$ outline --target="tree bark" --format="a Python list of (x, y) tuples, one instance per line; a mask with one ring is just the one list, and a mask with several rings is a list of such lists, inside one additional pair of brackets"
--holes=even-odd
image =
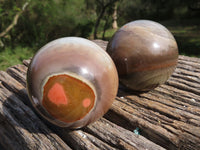
[(22, 13), (23, 13), (29, 4), (30, 2), (30, 0), (26, 2), (25, 2), (23, 6), (22, 7), (22, 8), (14, 17), (12, 22), (5, 30), (0, 33), (0, 43), (0, 47), (4, 47), (4, 44), (2, 40), (1, 39), (2, 38), (6, 36), (12, 28), (14, 28), (15, 25), (16, 27), (19, 18)]
[(117, 29), (118, 28), (117, 19), (117, 6), (118, 6), (117, 2), (115, 2), (114, 7), (114, 11), (112, 16), (113, 20), (112, 27), (113, 29)]
[[(4, 138), (0, 138), (0, 144), (3, 148), (14, 149), (40, 149), (44, 150), (48, 149), (52, 150), (57, 149), (73, 149), (77, 150), (82, 149), (88, 150), (92, 149), (99, 150), (106, 149), (113, 150), (117, 150), (122, 149), (127, 150), (131, 149), (136, 150), (143, 150), (147, 149), (152, 150), (165, 150), (162, 147), (141, 136), (135, 134), (131, 131), (129, 131), (104, 118), (102, 118), (94, 123), (82, 129), (71, 131), (64, 128), (59, 128), (51, 125), (46, 122), (41, 118), (41, 120), (37, 116), (31, 109), (33, 109), (28, 98), (26, 88), (26, 79), (27, 66), (31, 61), (24, 61), (25, 65), (18, 65), (8, 68), (6, 72), (0, 70), (0, 136)], [(6, 142), (4, 141), (6, 138)]]
[(116, 0), (108, 0), (110, 1), (105, 4), (104, 1), (98, 0), (97, 1), (101, 7), (101, 10), (99, 15), (95, 24), (94, 32), (93, 36), (95, 40), (96, 39), (98, 38), (97, 35), (99, 25), (101, 20), (104, 15), (105, 11), (107, 8), (108, 7), (113, 4)]
[(17, 25), (18, 20), (20, 16), (25, 10), (26, 8), (29, 4), (29, 2), (28, 2), (24, 3), (24, 5), (22, 7), (21, 11), (18, 12), (13, 19), (12, 23), (2, 32), (0, 34), (0, 38), (4, 37), (15, 25)]
[(94, 33), (94, 39), (97, 39), (98, 38), (97, 35), (98, 28), (101, 20), (103, 16), (105, 11), (105, 7), (103, 7), (100, 13), (100, 15), (99, 15), (95, 24)]
[(105, 34), (109, 24), (109, 17), (106, 17), (105, 20), (105, 22), (103, 30), (102, 39), (105, 40)]
[[(15, 150), (22, 149), (26, 150), (37, 149), (41, 150), (45, 149), (54, 150), (70, 150), (67, 144), (63, 142), (61, 138), (55, 134), (49, 129), (47, 127), (30, 108), (25, 104), (31, 105), (27, 102), (29, 101), (27, 95), (26, 91), (24, 86), (20, 84), (17, 80), (12, 77), (6, 72), (0, 71), (0, 138), (0, 144), (3, 149)], [(26, 101), (26, 104), (23, 103)], [(19, 75), (22, 76), (24, 75)]]

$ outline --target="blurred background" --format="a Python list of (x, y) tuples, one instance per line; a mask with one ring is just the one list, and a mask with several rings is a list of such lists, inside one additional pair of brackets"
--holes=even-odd
[(8, 67), (12, 65), (21, 63), (22, 59), (27, 59), (33, 56), (36, 51), (48, 42), (61, 37), (72, 36), (77, 36), (89, 39), (98, 39), (109, 40), (119, 27), (129, 22), (140, 19), (146, 19), (155, 21), (160, 23), (169, 29), (174, 36), (178, 44), (180, 54), (195, 57), (200, 57), (200, 0), (0, 0), (0, 70), (4, 70)]

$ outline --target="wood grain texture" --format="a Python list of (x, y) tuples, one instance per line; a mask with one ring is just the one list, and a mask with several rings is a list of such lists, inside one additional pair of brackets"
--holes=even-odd
[[(80, 130), (78, 130), (70, 131), (64, 128), (64, 129), (53, 126), (47, 123), (47, 128), (56, 134), (68, 145), (73, 149), (100, 149), (98, 150), (105, 149), (153, 149), (165, 149), (155, 144), (149, 140), (144, 137), (140, 136), (136, 136), (133, 132), (134, 131), (129, 131), (113, 123), (106, 119), (103, 119), (103, 118), (92, 124)], [(24, 104), (28, 107), (32, 108), (27, 95), (27, 92), (25, 88), (26, 81), (25, 83), (26, 73), (22, 73), (28, 69), (24, 67), (23, 69), (24, 65), (17, 65), (7, 69), (7, 72), (1, 72), (1, 76), (0, 79), (5, 85), (9, 90), (16, 94), (19, 99), (21, 99)], [(44, 120), (43, 121), (46, 123)]]
[[(29, 150), (36, 149), (70, 149), (61, 139), (61, 138), (56, 135), (50, 130), (49, 130), (43, 122), (33, 113), (33, 111), (22, 102), (11, 89), (7, 88), (7, 84), (5, 84), (5, 80), (2, 80), (2, 76), (3, 77), (6, 75), (8, 77), (10, 76), (8, 74), (4, 72), (0, 72), (1, 79), (0, 78), (0, 136), (0, 140), (1, 146), (5, 149), (31, 149)], [(14, 89), (16, 93), (18, 91), (16, 90), (21, 90), (20, 86)], [(13, 78), (13, 80), (11, 82), (15, 80)]]
[[(26, 85), (26, 75), (27, 67), (31, 60), (24, 60), (22, 65), (18, 65), (8, 68), (6, 72), (0, 70), (0, 149), (84, 149), (88, 150), (92, 149), (96, 150), (107, 149), (105, 150), (124, 149), (128, 150), (143, 149), (155, 150), (160, 149), (181, 149), (196, 150), (200, 149), (200, 59), (183, 56), (179, 56), (179, 60), (176, 70), (167, 82), (151, 91), (144, 93), (135, 93), (127, 89), (120, 85), (117, 96), (111, 108), (104, 117), (92, 124), (82, 129), (70, 131), (66, 129), (56, 127), (48, 123), (39, 116), (37, 114), (32, 107), (27, 96)], [(98, 40), (97, 44), (105, 49), (107, 42)], [(140, 135), (135, 134), (134, 129), (139, 128)]]

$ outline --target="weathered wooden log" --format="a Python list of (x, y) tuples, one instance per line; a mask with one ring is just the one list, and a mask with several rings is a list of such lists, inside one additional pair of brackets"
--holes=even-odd
[[(159, 149), (165, 149), (161, 147), (141, 136), (137, 136), (131, 131), (126, 130), (120, 127), (105, 119), (101, 119), (95, 123), (90, 125), (87, 127), (80, 130), (70, 131), (65, 129), (57, 128), (54, 126), (49, 125), (51, 124), (47, 124), (50, 129), (51, 129), (58, 135), (62, 138), (64, 142), (74, 149), (100, 149), (98, 150), (105, 149)], [(7, 88), (11, 91), (16, 94), (18, 94), (19, 99), (22, 99), (23, 102), (30, 107), (32, 107), (31, 106), (28, 99), (26, 90), (24, 85), (26, 84), (25, 80), (26, 76), (26, 74), (21, 71), (20, 68), (23, 68), (23, 65), (17, 65), (15, 66), (7, 69), (7, 73), (3, 72), (1, 74), (0, 80), (4, 81), (5, 84)], [(26, 69), (24, 68), (23, 70), (27, 70), (27, 67)], [(21, 83), (17, 82), (20, 81)]]
[[(36, 114), (29, 101), (26, 89), (26, 73), (30, 60), (23, 61), (23, 65), (18, 65), (8, 68), (6, 72), (0, 71), (0, 107), (0, 149), (87, 149), (153, 149), (185, 149), (196, 150), (200, 149), (200, 59), (184, 56), (180, 56), (176, 70), (167, 82), (151, 91), (144, 93), (135, 93), (120, 85), (117, 97), (108, 113), (104, 117), (92, 124), (84, 128), (78, 130), (70, 131), (66, 129), (53, 126), (45, 121)], [(105, 49), (108, 42), (99, 40), (95, 42)], [(140, 136), (134, 133), (135, 129), (139, 130)]]
[[(168, 149), (200, 149), (200, 59), (184, 56), (179, 56), (179, 59), (177, 67), (175, 71), (169, 80), (164, 84), (149, 92), (141, 94), (133, 93), (125, 88), (119, 89), (118, 96), (111, 109), (106, 115), (106, 118), (129, 130), (139, 127), (143, 136), (160, 145)], [(101, 43), (96, 43), (101, 46), (107, 44), (105, 41)]]
[(67, 143), (67, 144), (72, 146), (74, 150), (75, 149), (79, 149), (81, 146), (81, 149), (100, 149), (98, 150), (105, 149), (110, 149), (108, 150), (117, 149), (123, 149), (127, 150), (132, 149), (140, 149), (138, 150), (153, 149), (160, 150), (165, 148), (163, 148), (155, 144), (143, 137), (135, 134), (133, 131), (129, 131), (111, 122), (104, 118), (101, 118), (101, 119), (90, 125), (80, 130), (76, 130), (74, 131), (68, 132), (64, 129), (58, 129), (54, 131)]
[[(32, 110), (23, 103), (13, 92), (6, 88), (4, 80), (0, 79), (0, 138), (0, 144), (3, 149), (10, 149), (8, 150), (17, 149), (31, 149), (29, 150), (36, 149), (70, 149), (61, 139), (61, 138), (56, 135), (50, 130), (49, 130), (43, 122), (34, 114)], [(3, 77), (6, 73), (2, 72), (0, 72), (0, 77)], [(9, 76), (8, 73), (7, 76)]]

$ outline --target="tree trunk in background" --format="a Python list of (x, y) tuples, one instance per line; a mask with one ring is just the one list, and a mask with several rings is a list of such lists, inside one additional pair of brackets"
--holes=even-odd
[(13, 19), (12, 23), (3, 31), (0, 33), (0, 38), (4, 37), (17, 23), (20, 16), (23, 12), (23, 10), (24, 12), (26, 8), (29, 4), (29, 2), (26, 2), (23, 6), (21, 10), (21, 11), (18, 12)]
[(15, 25), (16, 27), (19, 18), (21, 14), (25, 11), (26, 7), (29, 5), (30, 1), (30, 0), (26, 2), (25, 2), (21, 9), (14, 17), (12, 22), (5, 30), (0, 33), (0, 43), (0, 47), (4, 47), (4, 44), (2, 40), (1, 39), (2, 38), (6, 36), (11, 30), (12, 29), (13, 29)]
[(100, 21), (102, 18), (104, 14), (106, 8), (104, 7), (103, 7), (101, 12), (97, 19), (95, 26), (94, 33), (94, 39), (97, 39), (97, 33), (100, 22)]
[(95, 40), (96, 39), (98, 38), (97, 35), (98, 28), (101, 20), (104, 16), (104, 14), (107, 8), (111, 6), (117, 2), (119, 0), (110, 0), (106, 1), (102, 0), (97, 0), (98, 3), (97, 3), (101, 8), (101, 10), (99, 15), (96, 21), (94, 31), (94, 35), (93, 35)]
[(117, 29), (118, 28), (117, 19), (117, 2), (115, 2), (114, 7), (114, 11), (112, 16), (113, 20), (112, 27), (113, 29)]
[(102, 39), (105, 40), (106, 40), (105, 37), (105, 33), (108, 28), (109, 24), (109, 17), (106, 17), (104, 26), (103, 30)]

